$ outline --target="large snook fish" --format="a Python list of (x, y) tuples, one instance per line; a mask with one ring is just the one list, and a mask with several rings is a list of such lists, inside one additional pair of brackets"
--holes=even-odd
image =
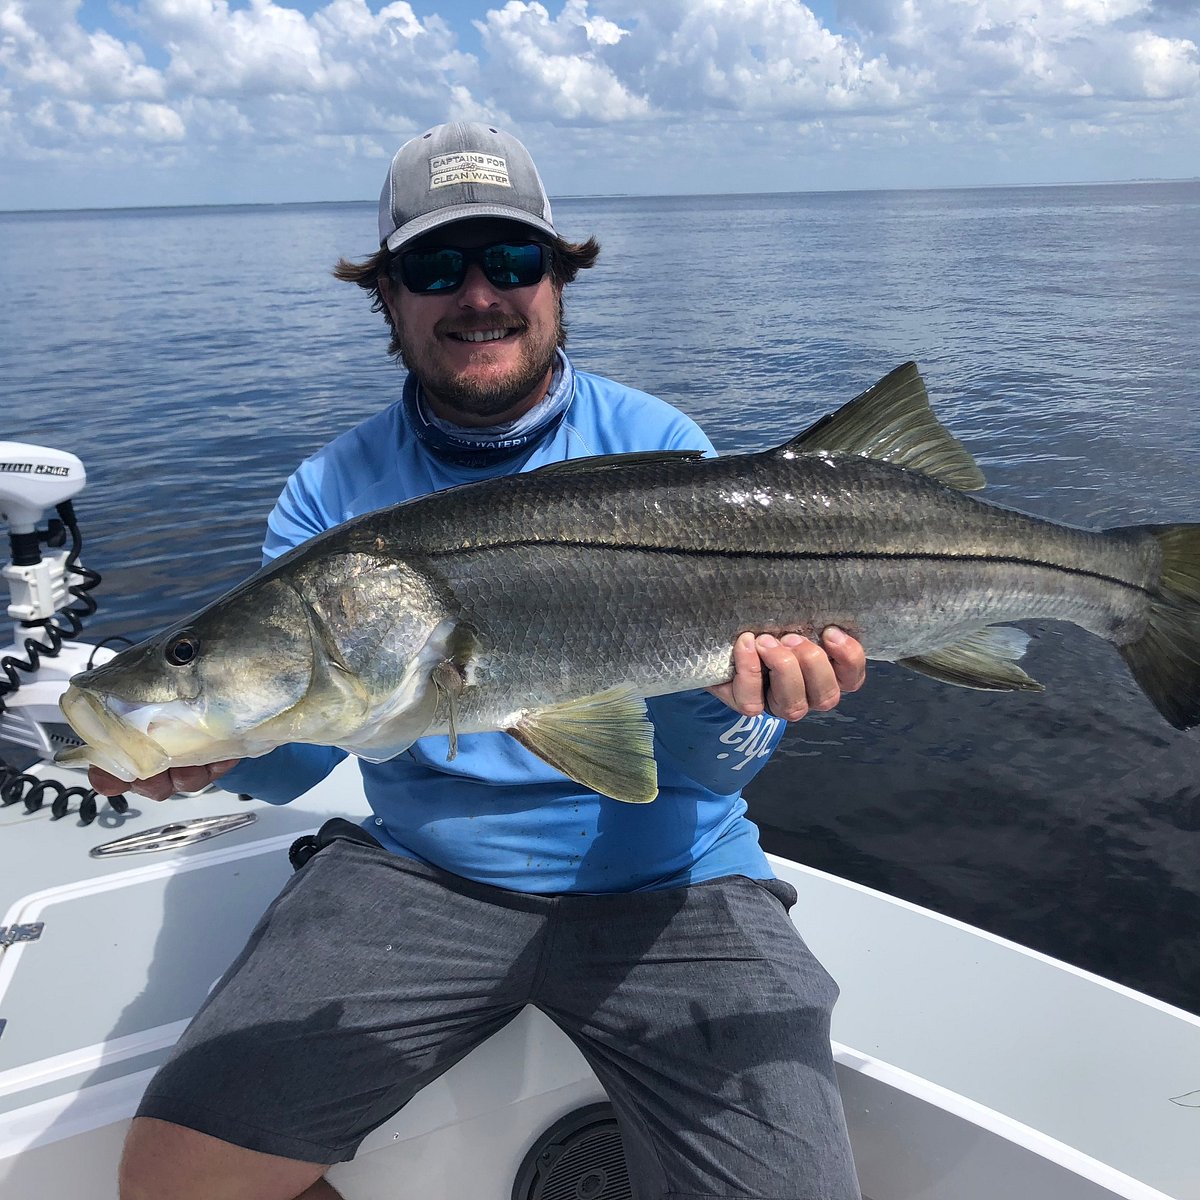
[(582, 459), (443, 491), (351, 520), (292, 550), (193, 617), (72, 680), (61, 707), (86, 746), (65, 753), (63, 761), (90, 761), (123, 778), (146, 777), (170, 767), (259, 754), (290, 741), (332, 744), (377, 762), (396, 755), (424, 734), (459, 734), (502, 729), (569, 777), (610, 797), (644, 803), (657, 794), (651, 730), (641, 698), (716, 684), (732, 677), (731, 646), (742, 631), (817, 635), (836, 624), (863, 642), (868, 654), (957, 685), (998, 690), (1039, 689), (1017, 664), (1027, 638), (995, 624), (1025, 618), (1068, 620), (1114, 643), (1145, 692), (1172, 726), (1200, 723), (1200, 525), (1145, 526), (1090, 533), (985, 504), (964, 494), (985, 482), (969, 453), (935, 420), (917, 369), (911, 362), (777, 450), (712, 459), (686, 451)]

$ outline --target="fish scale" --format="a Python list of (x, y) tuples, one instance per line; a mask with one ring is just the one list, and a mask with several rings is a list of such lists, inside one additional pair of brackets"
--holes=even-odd
[(1079, 576), (1027, 564), (831, 556), (813, 561), (787, 554), (767, 556), (726, 552), (681, 556), (645, 550), (546, 545), (474, 551), (469, 559), (448, 559), (439, 575), (456, 599), (462, 619), (478, 631), (480, 651), (493, 665), (479, 696), (480, 704), (495, 702), (488, 690), (509, 696), (515, 686), (542, 704), (588, 695), (614, 683), (628, 684), (646, 696), (710, 685), (729, 677), (732, 644), (741, 631), (817, 634), (835, 624), (861, 640), (870, 658), (892, 660), (934, 649), (981, 625), (1024, 619), (1067, 620), (1111, 640), (1139, 629), (1146, 605), (1143, 593), (1095, 576)]
[(623, 800), (648, 801), (656, 790), (651, 732), (642, 699), (729, 680), (734, 640), (744, 631), (815, 636), (835, 624), (859, 639), (871, 658), (892, 660), (944, 682), (994, 690), (1040, 690), (1018, 665), (1027, 638), (1003, 624), (1028, 619), (1069, 621), (1112, 642), (1163, 717), (1182, 729), (1200, 723), (1200, 526), (1178, 524), (1089, 532), (988, 504), (968, 494), (984, 484), (971, 455), (935, 420), (916, 366), (909, 364), (776, 450), (716, 459), (680, 450), (577, 460), (455, 488), (356, 518), (294, 549), (192, 618), (72, 681), (62, 708), (86, 745), (64, 756), (137, 773), (265, 751), (290, 740), (333, 744), (378, 761), (431, 734), (459, 735), (499, 728), (584, 785)]
[(422, 497), (419, 516), (401, 504), (387, 514), (368, 514), (344, 527), (349, 548), (367, 536), (387, 539), (389, 554), (438, 558), (482, 549), (529, 544), (656, 549), (685, 553), (818, 555), (846, 559), (867, 555), (1012, 561), (1013, 566), (1043, 565), (1097, 576), (1143, 590), (1155, 579), (1162, 560), (1156, 541), (1139, 530), (1120, 535), (1078, 529), (981, 502), (910, 470), (849, 453), (806, 455), (783, 450), (714, 460), (686, 454), (653, 462), (616, 463), (583, 474), (550, 468), (523, 477), (519, 492), (510, 488), (508, 477)]

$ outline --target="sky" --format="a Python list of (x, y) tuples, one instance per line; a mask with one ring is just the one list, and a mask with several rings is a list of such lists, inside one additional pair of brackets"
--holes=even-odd
[(498, 5), (451, 0), (0, 0), (0, 210), (376, 199), (392, 153), (407, 139), (445, 120), (481, 120), (513, 131), (531, 149), (551, 196), (982, 186), (1200, 177), (1200, 0), (725, 0), (512, 0)]

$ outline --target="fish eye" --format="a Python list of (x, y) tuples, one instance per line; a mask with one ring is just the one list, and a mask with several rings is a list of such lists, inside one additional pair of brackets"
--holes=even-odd
[(174, 666), (185, 666), (191, 663), (199, 655), (200, 643), (196, 636), (189, 632), (185, 632), (172, 639), (166, 646), (164, 650), (164, 656), (167, 662)]

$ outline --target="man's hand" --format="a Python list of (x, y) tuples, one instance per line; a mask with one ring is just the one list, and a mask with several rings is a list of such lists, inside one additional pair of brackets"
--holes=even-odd
[(860, 643), (832, 625), (822, 632), (820, 644), (796, 634), (786, 634), (780, 639), (767, 635), (742, 634), (735, 643), (733, 654), (735, 673), (732, 681), (707, 689), (744, 716), (756, 716), (765, 711), (786, 721), (797, 721), (812, 711), (827, 711), (836, 707), (844, 693), (857, 691), (865, 681), (866, 656)]
[(179, 792), (197, 792), (230, 771), (241, 759), (217, 761), (209, 765), (173, 768), (146, 779), (122, 780), (95, 766), (90, 766), (88, 774), (90, 786), (99, 794), (111, 796), (131, 791), (153, 800), (162, 801)]

